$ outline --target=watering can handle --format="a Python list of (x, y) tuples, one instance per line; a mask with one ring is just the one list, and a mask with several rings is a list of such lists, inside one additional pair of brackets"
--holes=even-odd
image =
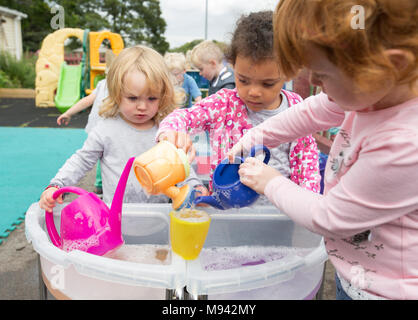
[(267, 165), (270, 159), (270, 151), (266, 146), (262, 145), (256, 145), (251, 148), (250, 155), (252, 157), (254, 157), (258, 151), (263, 150), (265, 153), (265, 157), (263, 161)]
[[(45, 213), (45, 219), (47, 231), (53, 244), (58, 247), (61, 247), (62, 242), (55, 225), (53, 217), (53, 212), (47, 211)], [(65, 188), (61, 188), (54, 192), (53, 197), (53, 199), (57, 199), (61, 194), (71, 192), (79, 195), (83, 195), (89, 193), (83, 189), (76, 187), (63, 187)]]

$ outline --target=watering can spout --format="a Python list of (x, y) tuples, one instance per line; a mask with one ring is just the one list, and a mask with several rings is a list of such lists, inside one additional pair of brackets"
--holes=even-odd
[(111, 206), (110, 211), (109, 223), (111, 228), (118, 229), (118, 232), (121, 232), (121, 215), (123, 203), (123, 199), (127, 182), (130, 172), (133, 163), (136, 157), (132, 157), (127, 162), (119, 180), (114, 196)]
[(203, 203), (208, 204), (213, 207), (221, 210), (225, 210), (227, 208), (225, 208), (212, 196), (199, 196), (201, 197), (197, 197), (193, 202), (195, 206), (196, 205), (200, 203)]

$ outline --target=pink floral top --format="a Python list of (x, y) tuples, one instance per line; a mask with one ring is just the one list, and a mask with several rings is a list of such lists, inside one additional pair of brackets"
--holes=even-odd
[[(252, 126), (249, 120), (246, 107), (244, 103), (239, 97), (236, 89), (222, 89), (215, 94), (203, 99), (192, 107), (187, 109), (177, 109), (165, 118), (160, 124), (157, 136), (163, 132), (173, 130), (187, 132), (194, 134), (204, 130), (210, 132), (210, 140), (212, 149), (211, 162), (211, 177), (216, 166), (225, 158), (227, 153), (232, 147)], [(289, 156), (291, 173), (290, 179), (297, 184), (309, 190), (316, 192), (320, 192), (320, 182), (318, 149), (315, 141), (313, 137), (310, 135), (299, 139), (291, 145)], [(302, 101), (301, 97), (295, 93), (284, 90), (282, 90), (289, 102), (289, 107)], [(208, 188), (212, 189), (211, 181)]]

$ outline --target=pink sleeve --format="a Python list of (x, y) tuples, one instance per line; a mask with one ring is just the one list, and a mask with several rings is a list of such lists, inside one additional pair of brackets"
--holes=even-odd
[[(284, 177), (276, 177), (269, 182), (264, 191), (267, 197), (281, 210), (297, 223), (316, 233), (329, 237), (348, 237), (363, 231), (395, 220), (400, 217), (418, 210), (418, 196), (416, 184), (418, 180), (418, 171), (416, 167), (418, 160), (418, 143), (416, 139), (416, 134), (395, 132), (391, 131), (384, 134), (377, 134), (367, 139), (359, 153), (358, 158), (346, 173), (340, 177), (339, 182), (325, 195), (320, 195), (304, 189)], [(327, 171), (326, 176), (334, 174)]]
[(164, 118), (159, 125), (159, 128), (156, 136), (158, 137), (160, 133), (171, 130), (180, 131), (187, 131), (186, 129), (188, 120), (187, 119), (187, 114), (184, 109), (177, 109)]
[(344, 111), (328, 99), (327, 95), (321, 93), (318, 95), (309, 97), (302, 102), (297, 104), (283, 112), (275, 116), (270, 118), (247, 132), (240, 140), (247, 151), (252, 145), (261, 143), (272, 148), (286, 142), (293, 141), (299, 138), (313, 133), (319, 131), (328, 129), (334, 127), (340, 126), (344, 119)]
[(291, 174), (290, 179), (294, 182), (306, 189), (318, 193), (320, 192), (320, 186), (321, 176), (319, 170), (319, 151), (314, 138), (310, 135), (302, 138), (298, 139), (296, 145), (291, 150), (289, 155)]
[(212, 123), (212, 119), (211, 114), (214, 114), (214, 109), (219, 108), (218, 102), (224, 100), (223, 91), (219, 91), (218, 93), (203, 99), (190, 108), (176, 110), (167, 116), (160, 124), (156, 137), (157, 137), (163, 132), (171, 130), (194, 133), (203, 130), (209, 130)]

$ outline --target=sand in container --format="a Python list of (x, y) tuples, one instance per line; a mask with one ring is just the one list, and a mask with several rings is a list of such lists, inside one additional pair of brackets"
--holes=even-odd
[(170, 249), (168, 245), (154, 245), (150, 244), (134, 245), (127, 245), (125, 244), (116, 250), (105, 255), (104, 256), (108, 258), (138, 263), (160, 265), (167, 265), (171, 264), (171, 254)]
[(192, 260), (197, 258), (204, 244), (209, 229), (211, 218), (205, 211), (187, 208), (184, 209), (170, 212), (170, 239), (173, 252), (177, 253), (186, 260)]

